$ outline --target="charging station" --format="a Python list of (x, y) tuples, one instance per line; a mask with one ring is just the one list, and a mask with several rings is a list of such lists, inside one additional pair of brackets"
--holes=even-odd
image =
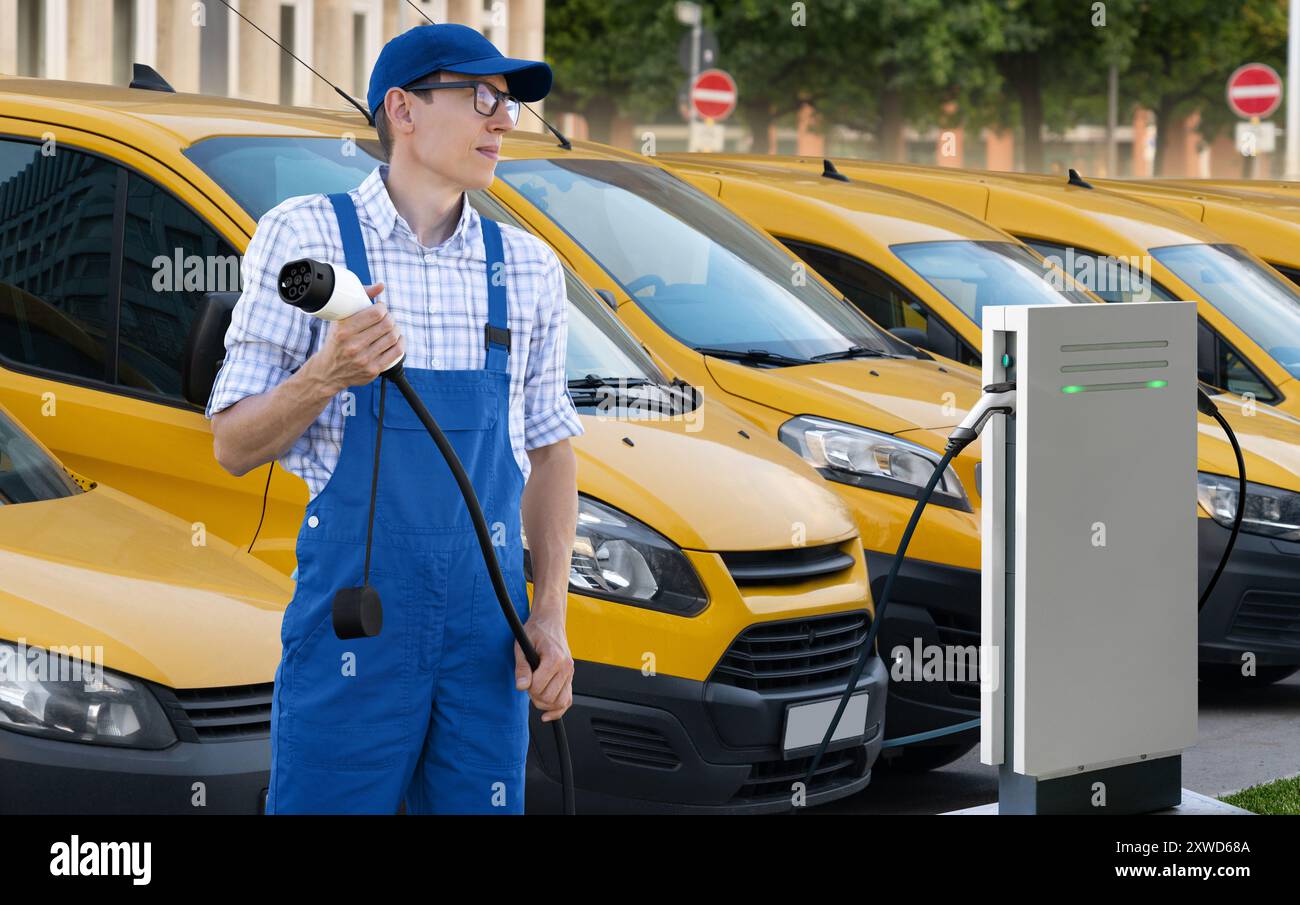
[(991, 307), (984, 310), (983, 383), (1015, 383), (1014, 414), (990, 419), (982, 441), (982, 591), (981, 762), (999, 767), (999, 813), (1143, 813), (1180, 805), (1182, 751), (1195, 742), (1197, 725), (1196, 304), (1186, 302)]

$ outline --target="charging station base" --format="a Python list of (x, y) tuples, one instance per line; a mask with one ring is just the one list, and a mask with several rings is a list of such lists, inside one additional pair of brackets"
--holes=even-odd
[[(1187, 789), (1182, 789), (1182, 798), (1178, 805), (1172, 808), (1151, 812), (1152, 815), (1167, 816), (1253, 816), (1252, 812), (1243, 809)], [(998, 801), (987, 804), (946, 812), (945, 816), (966, 816), (999, 815), (1000, 811)]]
[(1177, 807), (1182, 799), (1181, 776), (1181, 756), (1176, 755), (1043, 780), (1015, 772), (1005, 763), (999, 769), (999, 812), (1005, 814), (1141, 814)]

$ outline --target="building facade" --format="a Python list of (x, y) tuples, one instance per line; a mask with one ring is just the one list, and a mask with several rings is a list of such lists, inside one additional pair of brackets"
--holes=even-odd
[[(0, 0), (0, 73), (121, 85), (130, 83), (133, 61), (152, 65), (177, 90), (304, 106), (338, 107), (341, 102), (331, 88), (216, 0)], [(311, 66), (358, 99), (364, 99), (370, 70), (383, 44), (394, 35), (425, 21), (422, 11), (435, 21), (463, 23), (481, 31), (507, 56), (543, 59), (544, 0), (411, 0), (378, 0), (228, 0), (229, 4)], [(537, 119), (524, 114), (519, 128), (540, 130)]]

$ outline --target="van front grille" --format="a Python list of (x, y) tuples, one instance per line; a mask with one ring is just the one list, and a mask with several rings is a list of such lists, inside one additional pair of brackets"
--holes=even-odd
[(724, 552), (720, 555), (738, 586), (776, 584), (798, 582), (835, 574), (851, 568), (854, 562), (853, 556), (840, 550), (841, 544), (826, 544), (815, 546), (762, 551)]
[(715, 668), (710, 680), (750, 690), (768, 692), (797, 690), (805, 687), (846, 681), (861, 652), (861, 648), (870, 627), (870, 615), (864, 610), (764, 623), (748, 627), (736, 638)]
[[(730, 804), (764, 803), (784, 799), (789, 801), (794, 793), (793, 783), (805, 781), (813, 756), (787, 760), (764, 761), (753, 764), (748, 778), (732, 797)], [(842, 786), (862, 777), (867, 770), (866, 747), (859, 745), (825, 754), (806, 793), (814, 794)], [(878, 725), (870, 728), (868, 734), (879, 731)]]
[(253, 685), (172, 690), (175, 706), (169, 707), (178, 735), (182, 740), (213, 742), (269, 737), (273, 682)]

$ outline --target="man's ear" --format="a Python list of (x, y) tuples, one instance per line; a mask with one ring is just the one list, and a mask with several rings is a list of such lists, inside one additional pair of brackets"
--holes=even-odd
[(408, 133), (413, 131), (413, 123), (408, 102), (410, 95), (398, 88), (394, 87), (385, 92), (384, 105), (389, 125), (389, 134), (393, 135), (399, 132)]

